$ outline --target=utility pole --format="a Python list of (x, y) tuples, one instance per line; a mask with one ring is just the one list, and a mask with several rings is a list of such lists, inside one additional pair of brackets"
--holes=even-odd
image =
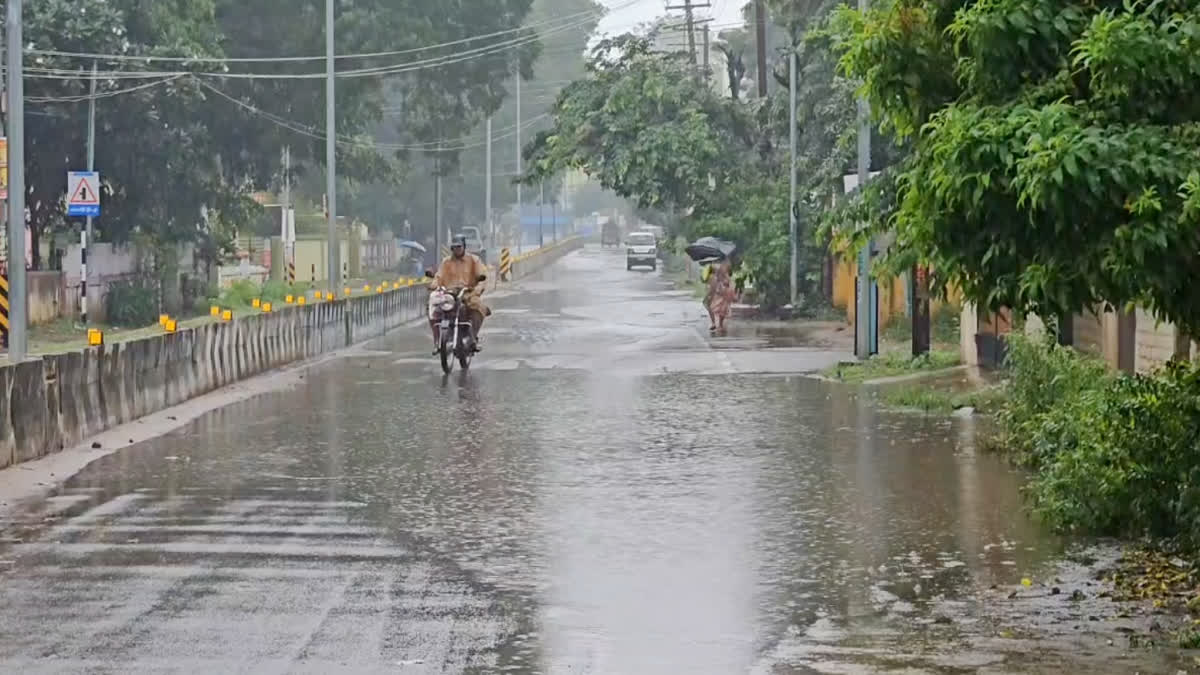
[(684, 0), (684, 4), (686, 20), (687, 39), (690, 62), (694, 68), (697, 62), (695, 45), (694, 22), (694, 16), (692, 0)]
[(540, 182), (539, 191), (539, 248), (544, 246), (544, 179)]
[[(521, 114), (521, 78), (519, 56), (516, 71), (516, 128), (515, 132), (516, 142), (516, 164), (518, 178), (523, 174), (523, 166), (521, 133), (522, 129)], [(522, 253), (523, 233), (523, 217), (522, 184), (517, 182), (517, 242), (518, 254)]]
[(789, 55), (789, 91), (790, 168), (790, 206), (789, 210), (790, 220), (790, 244), (791, 248), (790, 281), (790, 300), (794, 309), (798, 296), (798, 213), (797, 190), (797, 112), (796, 89), (797, 83), (798, 57), (794, 45)]
[(23, 65), (22, 0), (8, 0), (6, 20), (7, 32), (7, 52), (9, 131), (9, 249), (10, 312), (9, 359), (15, 363), (25, 359), (27, 352), (28, 311), (25, 260), (25, 198)]
[(435, 229), (434, 238), (434, 245), (435, 255), (440, 263), (441, 249), (442, 207), (442, 144), (439, 142), (437, 149), (437, 154), (435, 159), (434, 210)]
[(295, 262), (294, 221), (291, 216), (290, 173), (290, 146), (286, 146), (283, 151), (284, 167), (283, 185), (282, 228), (284, 248), (287, 262), (294, 266)]
[[(561, 184), (561, 203), (564, 213), (564, 217), (567, 214), (569, 205), (568, 192), (568, 185), (567, 187), (568, 178), (567, 174), (564, 174)], [(573, 233), (574, 229), (574, 223), (572, 219), (571, 225), (571, 229), (569, 232)]]
[(339, 272), (340, 245), (337, 238), (336, 179), (336, 122), (335, 101), (334, 0), (326, 0), (326, 126), (327, 194), (328, 262), (329, 266), (328, 271), (329, 290), (333, 291)]
[[(85, 229), (81, 236), (81, 270), (80, 288), (81, 320), (86, 328), (88, 324), (88, 275), (87, 264), (89, 248), (93, 239), (93, 216), (87, 215)], [(97, 61), (93, 59), (88, 112), (87, 139), (87, 171), (95, 171), (95, 134), (96, 94), (98, 71)], [(99, 191), (100, 185), (94, 186)]]
[(496, 256), (499, 252), (496, 237), (495, 223), (492, 216), (492, 199), (493, 181), (492, 173), (493, 169), (492, 162), (492, 117), (489, 116), (486, 122), (486, 147), (485, 158), (486, 168), (485, 173), (486, 177), (485, 194), (485, 213), (490, 234), (489, 248), (494, 249), (491, 255)]
[[(870, 238), (859, 253), (858, 265), (856, 311), (856, 357), (866, 358), (878, 352), (876, 302), (874, 295), (874, 285), (870, 277), (871, 256), (874, 243)], [(871, 151), (871, 127), (869, 113), (869, 102), (861, 95), (857, 102), (858, 142), (858, 154), (857, 161), (858, 183), (857, 188), (860, 192), (866, 189), (867, 183), (870, 179)], [(869, 8), (869, 0), (858, 0), (858, 9), (864, 16)]]
[[(685, 15), (685, 25), (687, 45), (689, 60), (694, 70), (697, 63), (695, 32), (696, 31), (695, 10), (700, 9), (710, 8), (711, 4), (707, 2), (699, 4), (694, 0), (683, 0), (683, 5), (667, 5), (666, 10), (682, 10)], [(705, 44), (706, 49), (703, 59), (707, 63), (707, 41)], [(707, 40), (707, 25), (705, 25), (705, 39)]]
[(702, 70), (704, 81), (706, 85), (711, 83), (710, 56), (710, 33), (708, 24), (703, 25), (703, 40), (702, 63)]
[[(758, 92), (760, 98), (766, 98), (767, 92), (766, 28), (766, 22), (764, 0), (755, 0), (756, 43), (757, 55)], [(860, 5), (865, 0), (860, 0)]]

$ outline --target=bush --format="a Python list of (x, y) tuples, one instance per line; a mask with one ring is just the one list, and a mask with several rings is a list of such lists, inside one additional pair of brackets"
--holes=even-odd
[(154, 288), (142, 280), (130, 280), (128, 281), (114, 281), (109, 285), (105, 301), (108, 324), (119, 327), (141, 327), (154, 324), (158, 317), (158, 306)]
[(209, 298), (209, 304), (218, 304), (224, 307), (237, 308), (247, 308), (252, 306), (252, 301), (257, 298), (262, 301), (282, 305), (287, 295), (301, 292), (309, 285), (298, 286), (294, 289), (282, 282), (269, 281), (261, 286), (249, 281), (241, 280), (234, 283), (217, 298)]
[(1022, 462), (1037, 466), (1044, 461), (1043, 453), (1053, 453), (1053, 446), (1036, 448), (1033, 439), (1043, 422), (1043, 417), (1060, 407), (1069, 405), (1084, 393), (1103, 387), (1111, 379), (1104, 362), (1068, 347), (1058, 346), (1050, 337), (1034, 339), (1012, 333), (1006, 340), (1008, 349), (1006, 364), (1010, 375), (1006, 393), (1006, 402), (997, 415), (1003, 447), (1016, 452)]
[(1030, 486), (1036, 510), (1053, 524), (1104, 534), (1176, 538), (1189, 547), (1200, 543), (1200, 415), (1200, 369), (1194, 363), (1173, 364), (1150, 376), (1122, 376), (1108, 379), (1104, 387), (1085, 392), (1065, 405), (1056, 406), (1044, 415), (1032, 441), (1044, 463)]
[(999, 415), (1006, 443), (1036, 470), (1028, 487), (1035, 511), (1056, 527), (1103, 535), (1126, 535), (1171, 538), (1192, 549), (1200, 545), (1200, 379), (1200, 366), (1193, 363), (1171, 364), (1152, 374), (1131, 376), (1110, 374), (1101, 361), (1049, 343), (1016, 338), (1009, 344), (1009, 365), (1012, 370), (1007, 399)]

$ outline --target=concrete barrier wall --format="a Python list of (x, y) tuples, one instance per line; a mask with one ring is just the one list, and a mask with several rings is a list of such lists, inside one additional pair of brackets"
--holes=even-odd
[(580, 237), (570, 237), (552, 245), (543, 247), (522, 255), (516, 256), (513, 260), (513, 279), (520, 279), (540, 271), (567, 254), (584, 246), (584, 239)]
[[(45, 456), (76, 445), (95, 434), (273, 369), (374, 338), (426, 315), (427, 289), (417, 286), (311, 305), (289, 306), (272, 313), (249, 316), (226, 323), (211, 323), (173, 333), (38, 358), (0, 367), (0, 468)], [(581, 240), (571, 239), (523, 258), (515, 270), (518, 276), (529, 276), (583, 245)]]

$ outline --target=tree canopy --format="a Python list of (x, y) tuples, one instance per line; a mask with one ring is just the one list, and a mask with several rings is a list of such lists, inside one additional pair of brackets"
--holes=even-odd
[[(189, 241), (215, 251), (234, 227), (252, 222), (258, 208), (248, 195), (279, 184), (281, 148), (290, 146), (297, 175), (324, 163), (324, 111), (324, 60), (324, 0), (279, 3), (269, 0), (46, 0), (26, 5), (27, 76), (27, 177), (35, 250), (46, 233), (76, 226), (64, 216), (65, 171), (85, 167), (89, 73), (94, 61), (98, 68), (96, 165), (106, 184), (104, 215), (97, 224), (102, 237), (116, 242), (144, 236), (158, 243)], [(402, 177), (414, 154), (440, 139), (461, 137), (503, 102), (514, 63), (527, 73), (538, 49), (536, 37), (519, 30), (533, 0), (465, 0), (451, 4), (429, 0), (399, 4), (385, 0), (358, 0), (338, 5), (335, 27), (339, 54), (375, 54), (338, 59), (337, 121), (340, 192), (358, 183), (395, 182)], [(397, 131), (384, 141), (377, 137), (381, 123)], [(230, 57), (260, 61), (224, 61)]]
[(896, 207), (882, 226), (895, 229), (898, 253), (918, 256), (934, 266), (939, 284), (956, 284), (968, 298), (994, 310), (1003, 306), (1051, 317), (1106, 304), (1142, 303), (1161, 318), (1175, 322), (1192, 335), (1200, 334), (1200, 307), (1193, 290), (1200, 276), (1200, 5), (1193, 0), (1088, 3), (1041, 0), (989, 0), (985, 2), (897, 0), (862, 15), (846, 8), (839, 14), (841, 65), (847, 75), (860, 81), (880, 125), (911, 143), (911, 154), (895, 176)]

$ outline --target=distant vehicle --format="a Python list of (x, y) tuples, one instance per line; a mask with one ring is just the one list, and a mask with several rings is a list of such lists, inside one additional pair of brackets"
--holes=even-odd
[(467, 237), (467, 250), (480, 256), (480, 258), (486, 262), (486, 254), (480, 228), (472, 226), (464, 226), (459, 231)]
[(654, 234), (650, 232), (641, 231), (632, 233), (626, 238), (627, 256), (627, 270), (631, 270), (636, 266), (648, 266), (652, 271), (657, 269), (657, 240)]
[(601, 243), (603, 247), (613, 246), (615, 247), (620, 246), (621, 242), (620, 237), (620, 229), (616, 222), (609, 220), (602, 225), (601, 238)]
[(666, 233), (664, 228), (660, 226), (648, 225), (643, 225), (639, 231), (649, 232), (655, 236), (658, 252), (658, 258), (663, 259), (668, 247), (662, 246), (666, 238)]

